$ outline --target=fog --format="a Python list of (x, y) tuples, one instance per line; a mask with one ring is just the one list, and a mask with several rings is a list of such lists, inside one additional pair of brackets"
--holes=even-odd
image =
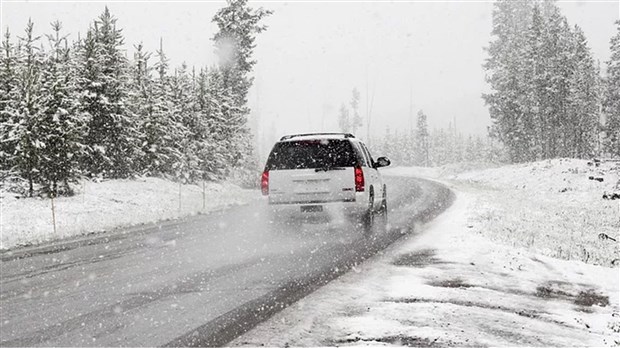
[[(413, 116), (421, 108), (428, 115), (430, 127), (446, 127), (453, 122), (462, 133), (484, 133), (491, 120), (480, 96), (486, 88), (482, 66), (486, 55), (483, 48), (490, 41), (492, 1), (320, 2), (255, 2), (250, 5), (275, 10), (265, 22), (269, 29), (258, 36), (256, 49), (255, 84), (249, 99), (253, 111), (250, 123), (255, 129), (261, 155), (281, 133), (337, 130), (337, 116), (340, 105), (349, 103), (353, 87), (361, 92), (361, 113), (365, 122), (358, 135), (364, 139), (367, 135), (366, 114), (371, 114), (371, 134), (382, 135), (386, 128), (405, 130), (411, 128)], [(215, 61), (211, 38), (215, 30), (210, 18), (225, 2), (54, 2), (3, 2), (2, 7), (2, 29), (9, 27), (14, 34), (20, 34), (30, 16), (38, 33), (49, 32), (47, 24), (56, 19), (62, 21), (66, 32), (76, 39), (79, 32), (84, 33), (91, 22), (107, 4), (123, 30), (129, 57), (133, 51), (133, 45), (142, 42), (148, 50), (156, 50), (161, 36), (172, 65), (179, 65), (184, 62), (191, 66), (213, 65)], [(614, 32), (613, 21), (620, 17), (618, 1), (559, 1), (560, 6), (571, 23), (580, 25), (585, 31), (595, 58), (603, 62), (609, 58), (609, 40)]]

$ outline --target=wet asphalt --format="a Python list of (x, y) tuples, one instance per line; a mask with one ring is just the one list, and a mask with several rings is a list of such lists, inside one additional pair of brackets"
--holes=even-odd
[(371, 235), (364, 235), (360, 227), (342, 221), (302, 223), (274, 226), (266, 222), (265, 202), (259, 198), (248, 205), (159, 225), (101, 234), (54, 244), (0, 254), (0, 346), (221, 346), (370, 257), (378, 253), (407, 233), (416, 233), (413, 227), (416, 223), (430, 220), (448, 207), (453, 199), (452, 191), (440, 184), (416, 178), (387, 177), (389, 210), (387, 229), (381, 228), (381, 219), (377, 219), (377, 227)]

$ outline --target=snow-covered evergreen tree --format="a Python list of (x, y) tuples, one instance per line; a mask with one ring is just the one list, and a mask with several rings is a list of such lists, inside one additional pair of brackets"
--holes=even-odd
[(571, 29), (554, 0), (546, 0), (541, 2), (523, 1), (499, 1), (495, 3), (493, 34), (495, 38), (489, 48), (489, 58), (484, 66), (489, 73), (487, 80), (491, 86), (492, 92), (484, 96), (493, 120), (493, 126), (490, 133), (496, 136), (504, 143), (513, 162), (529, 161), (563, 156), (582, 157), (591, 156), (595, 151), (598, 130), (599, 78), (584, 35), (578, 27)]
[(149, 64), (150, 55), (138, 44), (132, 63), (126, 58), (121, 31), (107, 8), (92, 24), (83, 39), (78, 38), (71, 46), (60, 33), (60, 23), (53, 23), (54, 34), (49, 36), (50, 50), (46, 53), (33, 33), (33, 23), (28, 22), (25, 37), (20, 37), (17, 46), (13, 44), (8, 30), (4, 33), (0, 55), (0, 178), (20, 177), (29, 181), (29, 194), (34, 195), (35, 184), (42, 184), (44, 189), (54, 195), (68, 191), (68, 184), (80, 174), (108, 178), (129, 177), (137, 173), (175, 177), (183, 181), (210, 180), (219, 179), (231, 173), (231, 168), (242, 165), (249, 168), (255, 165), (247, 122), (247, 94), (252, 82), (250, 75), (255, 61), (251, 59), (256, 35), (266, 29), (259, 22), (271, 12), (262, 9), (252, 10), (245, 0), (231, 0), (213, 19), (220, 29), (214, 39), (220, 59), (220, 67), (190, 73), (185, 65), (177, 69), (171, 69), (161, 47), (157, 54), (157, 63)]
[[(544, 17), (545, 5), (541, 8), (535, 4), (530, 31), (528, 32), (527, 61), (529, 66), (533, 69), (530, 81), (528, 117), (525, 129), (529, 141), (529, 160), (536, 160), (556, 157), (552, 150), (554, 141), (561, 133), (557, 120), (560, 116), (555, 109), (561, 102), (556, 96), (557, 92), (554, 82), (559, 71), (554, 64), (558, 49), (557, 45), (560, 35), (555, 24), (554, 15)], [(547, 2), (546, 13), (552, 10)]]
[(197, 73), (194, 94), (195, 101), (194, 108), (194, 112), (196, 115), (196, 122), (191, 131), (195, 144), (195, 151), (198, 161), (198, 168), (201, 174), (201, 180), (215, 180), (223, 177), (226, 173), (228, 149), (226, 147), (227, 139), (220, 139), (215, 132), (216, 127), (223, 121), (221, 112), (218, 85), (217, 77), (210, 75), (207, 69), (203, 68)]
[(343, 102), (339, 110), (338, 119), (338, 124), (341, 131), (347, 133), (351, 132), (351, 119), (349, 110)]
[(527, 63), (523, 58), (523, 50), (527, 42), (527, 34), (532, 18), (533, 1), (529, 0), (522, 1), (500, 0), (494, 3), (492, 35), (494, 39), (490, 43), (487, 49), (489, 56), (484, 65), (487, 74), (487, 81), (491, 88), (491, 92), (482, 96), (489, 109), (490, 115), (493, 121), (493, 125), (490, 133), (496, 136), (507, 145), (512, 160), (517, 162), (526, 160), (529, 156), (523, 151), (529, 148), (529, 141), (526, 136), (526, 106), (519, 100), (528, 93), (528, 82), (526, 78)]
[(479, 155), (481, 148), (478, 147), (479, 144), (475, 141), (473, 136), (469, 135), (465, 143), (464, 154), (464, 160), (470, 162), (477, 160), (479, 160), (480, 159), (476, 157), (479, 156)]
[(177, 122), (174, 126), (177, 132), (174, 135), (174, 142), (177, 146), (177, 150), (181, 155), (180, 160), (175, 163), (173, 168), (176, 179), (185, 182), (191, 182), (202, 176), (198, 171), (199, 170), (198, 159), (195, 154), (197, 145), (193, 133), (197, 131), (200, 127), (200, 120), (195, 112), (194, 101), (192, 97), (192, 90), (191, 81), (188, 75), (186, 66), (184, 63), (180, 68), (176, 69), (174, 73), (170, 78), (170, 83), (171, 101), (173, 106), (172, 115), (172, 122)]
[(85, 147), (82, 143), (84, 127), (83, 119), (79, 113), (75, 90), (75, 80), (69, 65), (70, 59), (68, 45), (65, 38), (60, 33), (62, 27), (59, 21), (52, 23), (53, 34), (47, 36), (51, 49), (46, 58), (42, 72), (41, 97), (42, 112), (37, 120), (36, 129), (37, 138), (40, 143), (38, 168), (43, 189), (52, 196), (56, 196), (60, 193), (71, 194), (69, 183), (76, 180), (79, 175), (79, 160)]
[(425, 165), (423, 162), (421, 165), (428, 166), (441, 166), (449, 163), (448, 158), (448, 153), (449, 151), (447, 146), (447, 134), (444, 128), (434, 129), (429, 136), (429, 164)]
[(430, 145), (428, 128), (427, 117), (422, 110), (419, 110), (417, 117), (416, 140), (416, 145), (415, 147), (417, 150), (415, 163), (418, 165), (423, 166), (430, 166)]
[[(179, 115), (174, 104), (170, 81), (168, 60), (160, 43), (160, 48), (156, 53), (157, 60), (153, 67), (156, 73), (155, 77), (145, 96), (149, 101), (148, 107), (145, 111), (144, 118), (140, 124), (140, 133), (142, 137), (141, 147), (144, 154), (143, 169), (146, 174), (160, 176), (175, 175), (177, 167), (182, 160), (182, 154), (178, 142), (184, 135), (182, 124), (178, 117)], [(148, 68), (145, 74), (149, 75)]]
[(416, 151), (415, 146), (415, 137), (414, 128), (410, 127), (411, 128), (404, 132), (403, 147), (402, 152), (403, 150), (403, 164), (410, 166), (414, 165), (415, 161), (415, 155)]
[(556, 54), (552, 54), (552, 74), (553, 102), (552, 106), (553, 114), (553, 121), (550, 128), (551, 133), (550, 142), (551, 157), (569, 157), (573, 155), (572, 150), (575, 146), (573, 134), (573, 128), (577, 126), (575, 114), (571, 110), (570, 99), (573, 92), (571, 88), (571, 80), (574, 74), (576, 67), (576, 62), (574, 52), (574, 43), (572, 30), (567, 20), (557, 8), (550, 20), (554, 30), (560, 33), (557, 35), (551, 35), (547, 40), (554, 43), (552, 46)]
[(381, 153), (381, 156), (387, 156), (396, 165), (401, 165), (401, 148), (399, 145), (400, 141), (398, 133), (391, 130), (391, 129), (388, 125), (383, 138), (381, 141), (380, 151), (377, 153)]
[(28, 181), (28, 192), (30, 196), (34, 196), (34, 184), (39, 178), (39, 151), (44, 144), (40, 141), (37, 132), (37, 123), (45, 110), (41, 102), (42, 97), (41, 88), (41, 72), (44, 59), (39, 47), (39, 37), (34, 36), (34, 23), (29, 20), (23, 37), (19, 37), (21, 47), (17, 54), (18, 68), (15, 101), (15, 109), (10, 110), (7, 116), (9, 124), (7, 128), (9, 141), (15, 144), (14, 161), (17, 172)]
[(153, 103), (153, 89), (152, 72), (153, 68), (149, 65), (149, 61), (151, 54), (145, 51), (142, 42), (134, 46), (135, 52), (130, 71), (131, 78), (129, 84), (130, 85), (128, 94), (129, 106), (136, 119), (140, 133), (139, 143), (143, 156), (135, 161), (137, 170), (142, 173), (151, 173), (149, 153), (150, 148), (145, 130), (146, 126), (149, 122), (154, 108)]
[(236, 139), (226, 136), (230, 133), (228, 119), (237, 112), (230, 95), (230, 90), (225, 88), (220, 70), (216, 68), (212, 68), (207, 71), (203, 71), (200, 84), (200, 89), (205, 88), (204, 94), (200, 95), (199, 101), (202, 106), (203, 117), (206, 117), (206, 123), (205, 127), (208, 133), (204, 135), (203, 145), (201, 150), (203, 163), (202, 167), (207, 178), (212, 176), (221, 177), (227, 174), (227, 170), (231, 167), (233, 159), (237, 150), (234, 149)]
[(571, 157), (582, 158), (592, 157), (595, 153), (598, 138), (600, 117), (599, 108), (600, 87), (599, 84), (599, 73), (590, 52), (585, 35), (579, 27), (575, 26), (574, 32), (575, 48), (574, 52), (575, 70), (570, 81), (570, 88), (572, 92), (569, 101), (571, 106), (572, 118), (574, 122), (571, 127), (573, 143)]
[(78, 81), (79, 85), (81, 109), (88, 117), (88, 130), (85, 140), (90, 149), (90, 153), (84, 162), (87, 171), (93, 175), (100, 175), (111, 178), (118, 178), (129, 177), (133, 175), (137, 166), (134, 162), (140, 155), (140, 151), (138, 141), (140, 137), (136, 125), (135, 118), (127, 104), (128, 98), (129, 65), (122, 49), (123, 41), (121, 30), (116, 28), (116, 20), (106, 7), (104, 11), (89, 30), (82, 46), (80, 57), (81, 62)]
[(356, 134), (357, 130), (362, 127), (362, 119), (359, 112), (360, 98), (360, 91), (355, 87), (352, 91), (352, 95), (350, 104), (352, 113), (350, 120), (350, 133)]
[(247, 95), (253, 81), (250, 75), (256, 62), (252, 57), (256, 35), (265, 30), (267, 26), (260, 24), (261, 20), (272, 13), (262, 8), (252, 9), (247, 4), (247, 0), (227, 0), (227, 6), (218, 11), (212, 20), (220, 30), (213, 36), (219, 61), (219, 67), (221, 71), (221, 79), (223, 88), (230, 97), (230, 102), (228, 110), (233, 112), (224, 112), (224, 117), (229, 117), (227, 130), (231, 132), (228, 137), (235, 138), (237, 143), (243, 145), (234, 149), (239, 152), (233, 154), (233, 166), (244, 165), (251, 149), (252, 143), (247, 125), (247, 118), (249, 111), (247, 104)]
[(16, 103), (18, 96), (17, 92), (18, 82), (18, 70), (17, 51), (15, 46), (11, 41), (11, 35), (7, 27), (1, 44), (0, 67), (0, 169), (3, 173), (2, 176), (8, 175), (15, 164), (15, 150), (17, 143), (14, 132), (14, 123), (18, 121), (16, 118)]
[(606, 133), (605, 145), (606, 151), (616, 158), (620, 158), (620, 20), (615, 22), (617, 29), (617, 33), (611, 38), (610, 43), (611, 56), (609, 61), (607, 61), (607, 70), (605, 84), (604, 110), (606, 118), (605, 125), (605, 135)]

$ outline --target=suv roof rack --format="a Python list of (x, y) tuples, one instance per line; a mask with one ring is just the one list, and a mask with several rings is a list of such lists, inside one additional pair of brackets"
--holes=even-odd
[(308, 133), (296, 134), (286, 135), (282, 137), (281, 137), (280, 141), (288, 140), (296, 137), (307, 136), (311, 136), (330, 135), (330, 136), (337, 135), (342, 136), (345, 138), (355, 138), (354, 134), (348, 133), (338, 133), (332, 132), (334, 133)]

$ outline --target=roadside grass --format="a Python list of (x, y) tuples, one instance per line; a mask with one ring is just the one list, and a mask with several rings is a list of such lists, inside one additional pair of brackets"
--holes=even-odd
[[(620, 200), (603, 199), (603, 194), (618, 191), (620, 165), (613, 163), (604, 163), (599, 167), (589, 166), (586, 160), (559, 159), (462, 173), (445, 178), (453, 185), (466, 192), (474, 193), (477, 198), (470, 210), (468, 225), (473, 231), (502, 244), (529, 249), (548, 256), (568, 260), (576, 260), (591, 264), (612, 267), (620, 267)], [(603, 178), (603, 182), (590, 179), (594, 178)]]
[(51, 201), (40, 197), (30, 198), (23, 198), (0, 189), (1, 211), (0, 250), (12, 249), (17, 247), (35, 245), (66, 238), (144, 224), (170, 220), (206, 213), (233, 205), (245, 204), (258, 197), (255, 190), (246, 190), (229, 182), (208, 182), (204, 186), (194, 185), (183, 185), (159, 178), (147, 177), (131, 180), (110, 180), (99, 182), (86, 181), (79, 187), (76, 195), (69, 197), (60, 197), (55, 200), (55, 212), (53, 217)]

